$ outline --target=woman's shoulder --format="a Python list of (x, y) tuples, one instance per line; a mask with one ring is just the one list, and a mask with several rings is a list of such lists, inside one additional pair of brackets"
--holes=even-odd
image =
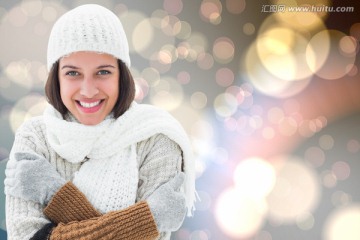
[(157, 133), (148, 138), (137, 143), (137, 147), (138, 155), (142, 155), (147, 156), (150, 152), (154, 150), (154, 148), (173, 149), (179, 149), (179, 145), (174, 141), (172, 140), (167, 136), (161, 133)]

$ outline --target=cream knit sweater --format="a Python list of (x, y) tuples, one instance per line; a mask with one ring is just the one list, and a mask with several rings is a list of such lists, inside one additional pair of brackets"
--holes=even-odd
[[(130, 142), (130, 155), (134, 155), (137, 163), (129, 168), (135, 167), (138, 170), (136, 174), (138, 179), (136, 183), (135, 193), (133, 201), (137, 202), (146, 198), (159, 186), (173, 177), (177, 173), (182, 170), (183, 165), (189, 169), (193, 165), (182, 156), (185, 155), (190, 156), (189, 149), (185, 149), (186, 141), (180, 138), (175, 134), (168, 132), (167, 123), (161, 123), (161, 118), (156, 119), (159, 113), (158, 110), (151, 107), (138, 105), (134, 103), (130, 109), (121, 118), (126, 131), (123, 134), (138, 130), (137, 125), (146, 129), (146, 124), (136, 123), (135, 116), (140, 117), (142, 113), (147, 118), (155, 118), (155, 122), (160, 121), (160, 126), (164, 127), (162, 129), (155, 125), (147, 125), (151, 129), (145, 130), (144, 140), (137, 141), (142, 138), (131, 138), (137, 134), (133, 134), (125, 138), (121, 133), (117, 133), (118, 139), (127, 139), (121, 143), (126, 145)], [(103, 212), (111, 211), (117, 208), (123, 208), (129, 205), (129, 199), (122, 202), (128, 202), (123, 206), (117, 206), (114, 200), (110, 201), (111, 206), (100, 205), (104, 202), (96, 193), (100, 189), (93, 189), (93, 193), (84, 183), (89, 180), (85, 178), (87, 172), (83, 170), (79, 171), (81, 165), (89, 164), (77, 160), (69, 161), (72, 158), (68, 155), (66, 160), (59, 153), (59, 147), (56, 152), (53, 147), (57, 148), (54, 142), (61, 143), (58, 138), (54, 140), (47, 130), (50, 126), (48, 117), (45, 112), (45, 116), (36, 117), (23, 124), (16, 133), (14, 144), (11, 152), (9, 161), (13, 161), (12, 157), (14, 153), (19, 151), (34, 152), (43, 156), (49, 161), (66, 180), (72, 180), (76, 172), (81, 175), (75, 177), (80, 185), (80, 190), (87, 191), (86, 197), (92, 198), (96, 208)], [(48, 222), (43, 213), (43, 208), (40, 204), (16, 198), (10, 196), (6, 196), (6, 216), (8, 236), (9, 240), (28, 239), (39, 229)], [(92, 184), (97, 184), (96, 180), (103, 181), (103, 175), (98, 173), (91, 177)], [(101, 156), (101, 151), (93, 151), (92, 153), (84, 151), (94, 158)], [(160, 239), (170, 239), (170, 233), (162, 233)], [(102, 147), (109, 149), (117, 147), (110, 142)], [(188, 171), (187, 181), (193, 177), (193, 172)], [(195, 194), (195, 189), (191, 189), (192, 193), (188, 188), (187, 194)], [(90, 173), (94, 170), (94, 165), (86, 170)], [(109, 189), (116, 189), (116, 184), (112, 184), (115, 186), (108, 186)], [(83, 156), (77, 154), (76, 156), (83, 160)], [(111, 168), (115, 165), (111, 164), (107, 167)], [(56, 129), (62, 129), (58, 124)], [(190, 188), (192, 184), (188, 182)]]

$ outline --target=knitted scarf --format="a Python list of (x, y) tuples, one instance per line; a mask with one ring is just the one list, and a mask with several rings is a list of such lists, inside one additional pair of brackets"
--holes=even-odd
[[(134, 171), (138, 171), (136, 160), (136, 144), (156, 134), (162, 133), (178, 144), (182, 150), (184, 161), (184, 169), (186, 176), (184, 187), (189, 217), (194, 209), (194, 203), (196, 199), (195, 182), (195, 164), (189, 139), (180, 123), (167, 112), (150, 105), (140, 104), (133, 102), (129, 109), (121, 116), (115, 120), (111, 115), (97, 125), (91, 126), (81, 124), (74, 120), (70, 121), (64, 120), (59, 112), (49, 105), (44, 112), (44, 120), (46, 125), (47, 137), (52, 148), (63, 158), (69, 162), (74, 163), (79, 163), (87, 159), (97, 159), (99, 168), (104, 165), (108, 168), (119, 167), (119, 164), (126, 165), (121, 167), (128, 178), (136, 178), (134, 179), (120, 179), (130, 186), (128, 190), (132, 193), (137, 187), (138, 175)], [(111, 206), (107, 208), (96, 207), (103, 211), (113, 210), (118, 206)], [(106, 162), (100, 160), (111, 159), (115, 157), (122, 160)], [(133, 200), (134, 196), (129, 196), (128, 202)], [(80, 167), (83, 168), (87, 166), (87, 161)], [(106, 174), (105, 170), (100, 174)]]

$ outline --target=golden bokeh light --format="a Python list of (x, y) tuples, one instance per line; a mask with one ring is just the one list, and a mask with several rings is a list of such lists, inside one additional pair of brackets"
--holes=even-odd
[[(311, 62), (310, 66), (316, 66), (316, 69), (313, 70), (318, 76), (324, 79), (333, 80), (338, 79), (344, 76), (351, 71), (352, 67), (348, 67), (354, 65), (356, 55), (353, 51), (351, 54), (344, 54), (344, 48), (346, 52), (351, 50), (349, 49), (355, 49), (355, 42), (347, 38), (345, 34), (339, 31), (335, 30), (326, 30), (320, 32), (314, 36), (310, 43), (310, 44), (314, 44), (313, 49), (316, 50), (316, 55), (321, 57), (311, 57), (310, 63)], [(322, 63), (320, 68), (316, 62)]]
[[(304, 79), (300, 81), (292, 81), (284, 80), (275, 76), (263, 65), (261, 60), (258, 55), (257, 46), (254, 42), (247, 51), (241, 67), (244, 72), (244, 78), (250, 82), (254, 87), (257, 90), (266, 95), (267, 95), (279, 98), (284, 98), (293, 96), (304, 90), (310, 82), (310, 78)], [(278, 66), (279, 72), (281, 72), (283, 68), (280, 66)], [(283, 71), (287, 71), (286, 69)]]
[(183, 96), (183, 90), (181, 86), (174, 78), (170, 77), (164, 77), (159, 80), (159, 82), (157, 85), (150, 89), (149, 94), (150, 100), (152, 104), (166, 110), (170, 111), (178, 107), (182, 104)]
[[(300, 29), (300, 31), (311, 31), (319, 29), (324, 29), (324, 21), (328, 17), (328, 12), (324, 11), (324, 6), (331, 6), (331, 1), (327, 0), (320, 0), (315, 3), (311, 1), (305, 0), (270, 0), (275, 4), (285, 7), (284, 11), (272, 14), (276, 18), (279, 23), (284, 24), (292, 28), (296, 29)], [(301, 9), (301, 7), (309, 7), (309, 11), (296, 11), (296, 9)]]
[(43, 112), (46, 106), (47, 106), (47, 102), (45, 98), (41, 95), (35, 94), (31, 94), (33, 95), (28, 95), (18, 100), (14, 106), (11, 110), (9, 117), (9, 121), (11, 126), (12, 131), (15, 133), (15, 132), (22, 123), (26, 120), (32, 117), (42, 115)]
[(278, 28), (272, 28), (262, 33), (257, 39), (257, 52), (262, 63), (267, 70), (273, 75), (280, 79), (289, 81), (302, 80), (311, 77), (312, 73), (313, 73), (306, 62), (306, 55), (303, 53), (307, 50), (308, 43), (307, 39), (292, 29), (288, 28), (276, 27)]
[(154, 36), (154, 30), (149, 19), (143, 19), (142, 21), (137, 24), (133, 31), (132, 36), (132, 42), (133, 50), (139, 53), (143, 52), (146, 49), (150, 46), (153, 40)]

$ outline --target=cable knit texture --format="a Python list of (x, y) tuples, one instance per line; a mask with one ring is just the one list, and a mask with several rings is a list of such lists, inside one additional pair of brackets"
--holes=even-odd
[[(116, 148), (116, 146), (123, 146), (123, 149), (133, 149), (135, 143), (136, 149), (136, 163), (139, 180), (137, 184), (137, 190), (135, 202), (143, 201), (160, 186), (174, 177), (182, 168), (182, 164), (185, 164), (185, 171), (188, 183), (185, 189), (187, 196), (188, 205), (192, 206), (195, 195), (194, 180), (194, 164), (191, 154), (188, 140), (185, 135), (172, 130), (174, 128), (167, 129), (171, 123), (163, 122), (164, 118), (158, 117), (159, 110), (152, 107), (133, 104), (130, 110), (120, 117), (116, 122), (121, 123), (124, 128), (120, 128), (120, 132), (113, 134), (119, 137), (117, 144), (107, 143), (101, 145), (109, 149)], [(65, 160), (55, 149), (56, 138), (50, 140), (47, 130), (48, 125), (45, 124), (45, 116), (39, 116), (26, 121), (18, 130), (15, 136), (15, 140), (9, 157), (10, 161), (14, 161), (14, 153), (19, 152), (31, 152), (39, 154), (46, 158), (66, 181), (72, 180), (75, 173), (80, 169), (82, 162)], [(38, 203), (23, 200), (7, 195), (6, 198), (6, 222), (8, 235), (8, 239), (15, 240), (29, 239), (49, 221), (43, 213), (44, 207)], [(160, 240), (170, 239), (170, 233), (161, 233)], [(141, 132), (143, 128), (145, 133), (140, 139), (137, 131)], [(128, 140), (121, 140), (123, 136), (131, 135)], [(83, 160), (86, 155), (85, 151), (80, 159)], [(140, 119), (144, 119), (145, 124), (139, 123)], [(87, 154), (94, 154), (98, 151), (91, 151)], [(55, 130), (62, 125), (54, 125)], [(179, 125), (173, 118), (172, 122), (176, 122), (175, 125)], [(113, 188), (118, 187), (111, 184)], [(146, 120), (153, 118), (153, 120), (149, 121)], [(62, 139), (64, 142), (69, 140)], [(176, 136), (178, 134), (183, 137)]]
[(122, 25), (118, 17), (111, 11), (99, 5), (93, 4), (86, 4), (75, 8), (67, 12), (58, 19), (54, 25), (50, 34), (49, 38), (47, 54), (47, 66), (49, 71), (53, 64), (60, 58), (74, 52), (83, 51), (91, 51), (110, 54), (124, 62), (130, 68), (130, 59), (128, 42)]

